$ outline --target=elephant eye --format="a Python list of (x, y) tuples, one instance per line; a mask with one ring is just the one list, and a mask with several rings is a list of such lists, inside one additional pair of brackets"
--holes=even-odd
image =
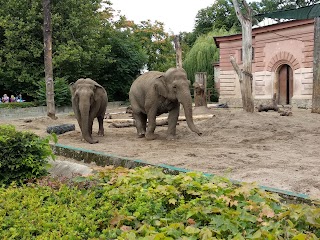
[(173, 85), (173, 92), (176, 92), (177, 90), (177, 86), (175, 85)]

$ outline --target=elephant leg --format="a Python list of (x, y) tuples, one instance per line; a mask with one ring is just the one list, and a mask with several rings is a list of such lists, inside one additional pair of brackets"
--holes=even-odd
[(133, 113), (133, 116), (135, 120), (135, 123), (137, 131), (138, 137), (141, 138), (145, 136), (146, 132), (147, 115), (143, 113), (139, 112), (141, 113)]
[(74, 102), (73, 104), (73, 109), (75, 116), (76, 119), (78, 123), (81, 133), (82, 133), (82, 127), (81, 123), (82, 123), (81, 119), (80, 115), (81, 116), (79, 109), (79, 108), (74, 106), (75, 104)]
[(92, 137), (92, 132), (93, 126), (94, 118), (90, 118), (88, 123), (89, 125), (88, 129), (89, 131), (90, 136)]
[(98, 135), (99, 136), (104, 136), (104, 132), (103, 121), (103, 117), (102, 116), (98, 116), (97, 118), (99, 126)]
[(177, 106), (169, 112), (168, 119), (168, 123), (167, 138), (168, 140), (172, 140), (176, 138), (176, 127), (178, 120), (180, 108), (180, 104), (177, 105), (179, 106)]
[(157, 138), (158, 136), (159, 135), (155, 134), (154, 133), (156, 126), (156, 115), (157, 109), (153, 109), (149, 111), (148, 114), (147, 119), (148, 117), (148, 122), (146, 134), (146, 139), (149, 140), (153, 140)]

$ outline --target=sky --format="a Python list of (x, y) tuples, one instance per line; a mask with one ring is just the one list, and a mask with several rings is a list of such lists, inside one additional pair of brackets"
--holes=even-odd
[(120, 10), (121, 15), (125, 15), (127, 19), (132, 20), (136, 23), (150, 19), (153, 23), (156, 19), (157, 20), (164, 23), (164, 27), (165, 31), (176, 34), (179, 34), (179, 32), (192, 32), (194, 27), (196, 14), (197, 14), (199, 10), (207, 7), (212, 5), (215, 0), (111, 0), (112, 4), (112, 8), (116, 10)]

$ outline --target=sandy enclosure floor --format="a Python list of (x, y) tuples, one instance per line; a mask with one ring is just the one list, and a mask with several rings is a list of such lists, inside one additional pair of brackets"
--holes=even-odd
[[(177, 139), (172, 141), (166, 140), (166, 126), (157, 126), (156, 131), (160, 138), (152, 141), (137, 138), (135, 127), (119, 128), (110, 128), (105, 118), (105, 137), (97, 137), (98, 122), (94, 121), (94, 138), (100, 139), (98, 144), (89, 144), (81, 139), (81, 134), (75, 118), (71, 115), (64, 115), (55, 120), (45, 117), (28, 119), (32, 122), (26, 122), (24, 118), (0, 122), (16, 125), (18, 130), (30, 130), (41, 136), (47, 135), (46, 130), (47, 126), (57, 125), (67, 123), (76, 123), (76, 130), (58, 136), (59, 142), (61, 144), (93, 150), (144, 161), (156, 164), (165, 164), (183, 168), (211, 173), (246, 182), (256, 182), (261, 185), (306, 194), (312, 197), (320, 198), (320, 114), (312, 114), (310, 110), (299, 109), (293, 110), (293, 116), (281, 116), (275, 112), (263, 112), (247, 113), (240, 109), (203, 109), (199, 108), (194, 110), (194, 115), (207, 113), (215, 114), (212, 118), (194, 121), (198, 128), (204, 133), (201, 137), (189, 130), (185, 122), (179, 122), (177, 129)], [(125, 114), (125, 108), (109, 109), (113, 119), (118, 118), (131, 118), (130, 114)]]

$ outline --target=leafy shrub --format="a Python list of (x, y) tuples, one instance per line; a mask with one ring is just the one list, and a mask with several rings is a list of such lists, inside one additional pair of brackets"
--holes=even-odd
[[(65, 79), (61, 78), (56, 78), (54, 82), (54, 88), (55, 96), (54, 94), (55, 105), (59, 107), (62, 106), (71, 106), (71, 95), (70, 91), (69, 86)], [(46, 104), (46, 85), (45, 81), (39, 81), (38, 86), (35, 97), (37, 105), (45, 106)]]
[(23, 132), (15, 130), (14, 126), (8, 125), (0, 125), (0, 184), (9, 184), (14, 181), (20, 184), (24, 182), (28, 179), (35, 178), (46, 175), (47, 171), (48, 157), (54, 157), (49, 142), (49, 138), (41, 138), (30, 132)]
[(0, 188), (0, 239), (117, 239), (121, 240), (146, 239), (179, 239), (184, 240), (205, 239), (320, 239), (320, 207), (303, 204), (288, 204), (282, 203), (278, 195), (266, 192), (258, 188), (253, 184), (244, 184), (237, 187), (227, 180), (214, 177), (207, 177), (199, 172), (181, 173), (175, 176), (164, 174), (160, 168), (143, 167), (132, 170), (121, 168), (109, 168), (99, 174), (90, 178), (79, 177), (73, 180), (45, 178), (38, 180), (37, 184), (25, 185), (19, 188), (12, 186), (5, 188)]
[(0, 104), (0, 108), (6, 108), (11, 109), (20, 108), (24, 108), (33, 107), (37, 105), (33, 102), (12, 102), (10, 103), (2, 103)]

